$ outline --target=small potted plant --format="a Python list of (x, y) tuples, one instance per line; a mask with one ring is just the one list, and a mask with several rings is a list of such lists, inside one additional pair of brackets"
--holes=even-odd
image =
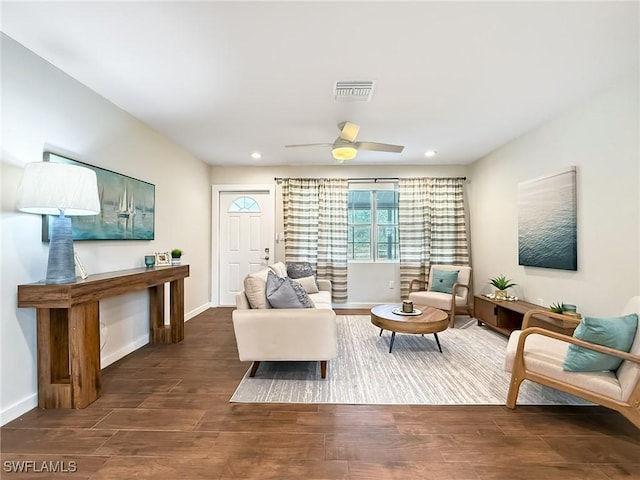
[(494, 294), (496, 300), (506, 300), (507, 296), (506, 290), (511, 287), (515, 286), (516, 284), (511, 282), (511, 280), (506, 278), (503, 274), (494, 278), (490, 279), (490, 284), (494, 286), (496, 290)]
[(558, 303), (554, 303), (549, 306), (550, 311), (555, 313), (562, 314), (564, 313), (565, 309), (564, 303), (560, 302), (556, 302)]
[(181, 261), (181, 257), (183, 253), (184, 252), (180, 249), (174, 249), (171, 251), (172, 263), (172, 264), (177, 265), (179, 265)]

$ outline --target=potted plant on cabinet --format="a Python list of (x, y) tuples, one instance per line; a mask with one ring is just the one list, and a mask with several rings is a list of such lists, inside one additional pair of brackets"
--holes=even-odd
[(501, 275), (494, 278), (490, 279), (490, 284), (496, 288), (494, 295), (495, 300), (506, 300), (507, 296), (506, 290), (511, 287), (512, 287), (518, 284), (513, 283), (503, 275)]
[(178, 266), (181, 262), (181, 257), (183, 253), (184, 252), (180, 249), (174, 249), (171, 251), (172, 263), (173, 264)]

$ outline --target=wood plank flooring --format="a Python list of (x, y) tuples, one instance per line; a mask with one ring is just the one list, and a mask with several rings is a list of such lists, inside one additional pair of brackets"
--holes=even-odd
[[(234, 404), (227, 402), (250, 364), (238, 362), (229, 307), (206, 311), (185, 324), (185, 341), (171, 345), (148, 345), (103, 370), (103, 397), (83, 410), (33, 410), (1, 428), (1, 478), (37, 479), (50, 478), (97, 479), (259, 479), (298, 480), (320, 479), (535, 480), (619, 480), (640, 479), (640, 431), (617, 413), (598, 407), (524, 406), (512, 411), (502, 406), (381, 406), (288, 404)], [(20, 467), (29, 471), (18, 474), (14, 470)], [(349, 310), (342, 314), (368, 313)]]

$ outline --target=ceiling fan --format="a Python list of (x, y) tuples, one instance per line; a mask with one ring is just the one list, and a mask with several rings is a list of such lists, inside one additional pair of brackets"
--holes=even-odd
[(380, 151), (385, 152), (400, 153), (404, 150), (404, 146), (381, 143), (364, 141), (355, 142), (360, 127), (353, 123), (345, 121), (337, 124), (340, 134), (333, 143), (321, 143), (303, 144), (285, 145), (286, 148), (297, 147), (326, 146), (332, 147), (332, 156), (341, 163), (347, 160), (353, 159), (356, 155), (358, 150)]

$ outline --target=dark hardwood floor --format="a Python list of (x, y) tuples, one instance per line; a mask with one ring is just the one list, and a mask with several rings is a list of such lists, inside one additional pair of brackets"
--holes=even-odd
[[(640, 479), (640, 431), (617, 413), (598, 407), (524, 406), (512, 411), (503, 406), (380, 406), (280, 404), (233, 404), (228, 401), (249, 365), (238, 361), (231, 321), (231, 309), (212, 309), (187, 322), (184, 342), (173, 345), (146, 346), (103, 370), (103, 397), (84, 410), (33, 410), (0, 429), (2, 467), (0, 478), (147, 479), (287, 479), (304, 480), (313, 479), (554, 480), (601, 480)], [(27, 473), (13, 472), (21, 466)]]

